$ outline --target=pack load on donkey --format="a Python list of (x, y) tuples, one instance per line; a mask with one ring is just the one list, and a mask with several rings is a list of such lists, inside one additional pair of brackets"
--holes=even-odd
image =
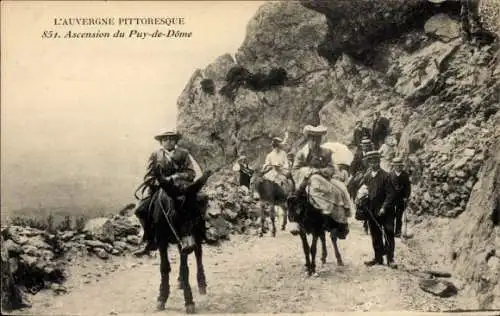
[[(298, 151), (293, 168), (293, 177), (296, 184), (306, 184), (304, 188), (307, 193), (308, 201), (314, 207), (322, 211), (323, 214), (329, 216), (338, 223), (347, 224), (347, 218), (354, 213), (355, 208), (348, 192), (346, 185), (337, 179), (333, 178), (333, 174), (338, 170), (335, 165), (336, 155), (326, 146), (321, 146), (321, 149), (331, 153), (330, 163), (321, 154), (317, 158), (318, 161), (314, 161), (310, 154), (310, 144), (306, 144), (303, 148)], [(338, 154), (341, 162), (350, 163), (352, 160), (352, 153), (347, 149), (348, 153), (345, 153), (345, 149), (341, 149), (341, 146), (336, 146), (342, 154)], [(305, 134), (317, 133), (317, 129), (309, 125), (304, 128)], [(329, 165), (331, 162), (332, 172), (326, 171), (317, 171), (316, 165), (320, 167)], [(318, 131), (321, 135), (323, 129)]]

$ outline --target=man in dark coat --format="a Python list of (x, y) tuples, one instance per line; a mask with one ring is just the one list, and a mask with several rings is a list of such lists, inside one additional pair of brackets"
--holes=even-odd
[(389, 134), (390, 123), (388, 119), (384, 117), (383, 118), (378, 110), (374, 114), (374, 120), (372, 128), (372, 136), (371, 138), (374, 144), (375, 150), (378, 150), (383, 143), (384, 143), (385, 139)]
[(394, 196), (394, 189), (389, 174), (380, 168), (380, 154), (376, 151), (370, 151), (365, 157), (369, 165), (369, 170), (366, 175), (363, 184), (367, 186), (369, 205), (367, 211), (368, 222), (375, 256), (372, 260), (365, 262), (365, 266), (383, 265), (383, 255), (387, 255), (387, 264), (392, 268), (397, 268), (394, 259), (395, 242), (394, 233), (394, 219), (395, 217), (393, 204)]
[(363, 126), (363, 122), (360, 120), (356, 122), (355, 128), (353, 134), (353, 139), (352, 144), (357, 147), (361, 146), (361, 141), (365, 138), (369, 138), (371, 137), (369, 128)]
[(147, 243), (144, 249), (134, 254), (137, 256), (142, 256), (158, 248), (156, 243), (153, 224), (151, 218), (151, 203), (153, 196), (160, 188), (163, 182), (171, 182), (178, 190), (180, 195), (191, 184), (196, 176), (192, 158), (187, 150), (176, 145), (181, 135), (175, 131), (164, 131), (155, 136), (155, 139), (160, 142), (161, 147), (150, 155), (147, 173), (146, 173), (142, 187), (147, 190), (147, 196), (141, 200), (139, 205), (135, 213), (142, 225), (144, 230), (143, 240)]
[(411, 184), (410, 179), (408, 173), (404, 170), (404, 166), (402, 158), (394, 158), (392, 163), (393, 169), (390, 174), (391, 179), (395, 192), (394, 199), (395, 215), (396, 219), (395, 230), (395, 237), (400, 237), (401, 235), (402, 222), (403, 214), (407, 205), (407, 202), (410, 196), (411, 192)]
[[(357, 147), (357, 151), (355, 152), (353, 160), (350, 166), (350, 172), (352, 176), (347, 184), (347, 188), (351, 197), (355, 197), (358, 190), (361, 185), (362, 179), (368, 168), (367, 162), (364, 158), (366, 154), (373, 149), (373, 144), (368, 138), (364, 138), (361, 142), (361, 145)], [(368, 225), (367, 221), (364, 221), (363, 226), (366, 233), (368, 234)]]

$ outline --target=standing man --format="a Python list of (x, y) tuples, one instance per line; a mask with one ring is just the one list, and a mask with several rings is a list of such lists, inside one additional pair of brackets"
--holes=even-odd
[(378, 150), (383, 143), (384, 143), (385, 139), (389, 133), (390, 121), (386, 118), (381, 116), (380, 112), (376, 111), (374, 114), (374, 120), (372, 128), (372, 136), (371, 138), (373, 142), (375, 147), (376, 148), (373, 149)]
[(355, 128), (353, 134), (353, 141), (352, 141), (354, 146), (358, 147), (361, 145), (361, 141), (365, 138), (369, 138), (371, 137), (369, 129), (363, 126), (363, 121), (359, 120), (356, 123)]
[(192, 183), (196, 175), (193, 162), (188, 150), (180, 147), (177, 144), (181, 136), (176, 130), (165, 130), (153, 137), (161, 143), (161, 147), (150, 155), (147, 173), (145, 175), (143, 184), (139, 188), (144, 187), (143, 192), (147, 190), (147, 197), (142, 199), (135, 213), (139, 219), (144, 230), (143, 241), (147, 242), (144, 249), (134, 254), (139, 257), (149, 253), (157, 249), (157, 244), (155, 238), (154, 227), (151, 217), (151, 201), (161, 187), (161, 183), (165, 181), (170, 182), (182, 192)]
[(404, 170), (404, 166), (402, 158), (394, 158), (392, 163), (393, 169), (390, 175), (391, 179), (395, 192), (394, 198), (395, 214), (395, 237), (400, 238), (401, 234), (402, 222), (403, 214), (406, 208), (408, 200), (411, 194), (411, 184), (410, 179), (408, 173)]
[(395, 242), (394, 233), (394, 219), (395, 217), (393, 204), (394, 196), (394, 191), (390, 176), (389, 174), (380, 168), (380, 154), (376, 151), (370, 151), (365, 157), (369, 165), (369, 171), (366, 175), (363, 182), (367, 186), (368, 192), (368, 205), (367, 214), (369, 227), (375, 256), (371, 261), (364, 262), (366, 266), (383, 265), (383, 258), (384, 252), (387, 257), (387, 264), (392, 268), (397, 268), (394, 259)]

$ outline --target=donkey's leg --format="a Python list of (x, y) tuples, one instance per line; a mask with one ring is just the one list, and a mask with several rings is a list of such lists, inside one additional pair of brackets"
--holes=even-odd
[(322, 249), (322, 253), (321, 260), (322, 264), (325, 264), (326, 262), (327, 256), (327, 252), (326, 239), (325, 232), (322, 232), (319, 237), (321, 242)]
[[(181, 271), (182, 262), (179, 259), (179, 274), (177, 280), (177, 287), (180, 291), (181, 290), (184, 288), (183, 285)], [(178, 247), (179, 254), (181, 254), (181, 246), (179, 245), (177, 245)]]
[(261, 212), (261, 230), (259, 234), (259, 237), (262, 237), (265, 231), (265, 223), (266, 217), (265, 213), (266, 207), (265, 202), (264, 204), (261, 200), (260, 204)]
[(202, 260), (202, 246), (201, 242), (197, 242), (196, 247), (194, 251), (196, 260), (197, 268), (197, 281), (200, 295), (205, 295), (206, 293), (206, 278), (204, 270), (204, 268)]
[(284, 206), (281, 206), (283, 211), (283, 221), (281, 229), (282, 230), (284, 231), (286, 228), (288, 217), (288, 209), (285, 204)]
[(305, 266), (307, 270), (307, 274), (310, 276), (312, 274), (311, 269), (310, 252), (310, 248), (308, 242), (306, 233), (301, 229), (300, 232), (300, 237), (302, 242), (303, 250), (305, 255), (305, 259), (306, 263)]
[(157, 299), (157, 310), (165, 310), (165, 305), (170, 293), (169, 274), (171, 270), (170, 265), (168, 258), (168, 250), (167, 252), (168, 245), (161, 245), (159, 249), (160, 255), (160, 264), (161, 282), (159, 291), (159, 295)]
[(336, 259), (337, 259), (337, 263), (339, 266), (343, 266), (344, 264), (337, 244), (338, 238), (335, 231), (333, 231), (330, 233), (333, 246), (334, 250)]
[(276, 227), (275, 223), (276, 219), (276, 214), (275, 203), (271, 204), (270, 215), (270, 217), (272, 225), (272, 236), (275, 237), (276, 235)]
[(315, 233), (313, 233), (313, 235), (311, 245), (311, 274), (315, 276), (317, 276), (316, 270), (316, 266), (315, 262), (317, 250), (317, 242), (320, 235), (321, 234)]
[(181, 257), (180, 261), (181, 261), (180, 269), (181, 279), (183, 286), (185, 305), (186, 309), (186, 313), (191, 314), (195, 312), (195, 304), (194, 304), (192, 291), (189, 282), (189, 274), (188, 259), (188, 255), (184, 253), (181, 253), (180, 257)]

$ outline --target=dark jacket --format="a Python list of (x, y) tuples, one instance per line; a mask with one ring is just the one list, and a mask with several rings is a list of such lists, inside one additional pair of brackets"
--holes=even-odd
[(399, 176), (393, 171), (390, 174), (391, 180), (394, 188), (395, 194), (395, 199), (407, 199), (410, 197), (411, 193), (411, 184), (409, 176), (407, 172), (403, 170)]
[(382, 169), (379, 169), (375, 177), (372, 177), (371, 172), (367, 172), (364, 179), (363, 183), (367, 186), (368, 190), (368, 197), (370, 206), (370, 210), (376, 215), (379, 210), (383, 208), (387, 210), (392, 208), (394, 201), (394, 190), (392, 182), (389, 174)]
[(354, 175), (359, 172), (363, 172), (366, 171), (366, 165), (364, 161), (363, 162), (364, 153), (360, 147), (358, 147), (358, 149), (355, 153), (352, 161), (350, 167), (350, 175)]
[(389, 133), (389, 129), (390, 123), (388, 119), (384, 117), (380, 117), (373, 123), (372, 130), (372, 140), (375, 142), (380, 143), (386, 138)]
[(362, 138), (370, 138), (371, 140), (371, 134), (369, 129), (365, 127), (361, 127), (363, 128), (357, 128), (354, 130), (353, 137), (353, 145), (358, 146), (360, 146)]
[(177, 146), (172, 153), (168, 153), (165, 149), (161, 148), (151, 154), (149, 160), (148, 169), (145, 178), (145, 182), (151, 185), (152, 188), (158, 188), (159, 184), (159, 178), (165, 179), (167, 177), (175, 175), (174, 184), (181, 189), (192, 183), (195, 177), (195, 172), (189, 156), (189, 152), (185, 149)]
[(247, 166), (240, 164), (239, 177), (239, 185), (241, 186), (245, 186), (248, 188), (250, 188), (251, 179), (253, 175), (254, 171)]

